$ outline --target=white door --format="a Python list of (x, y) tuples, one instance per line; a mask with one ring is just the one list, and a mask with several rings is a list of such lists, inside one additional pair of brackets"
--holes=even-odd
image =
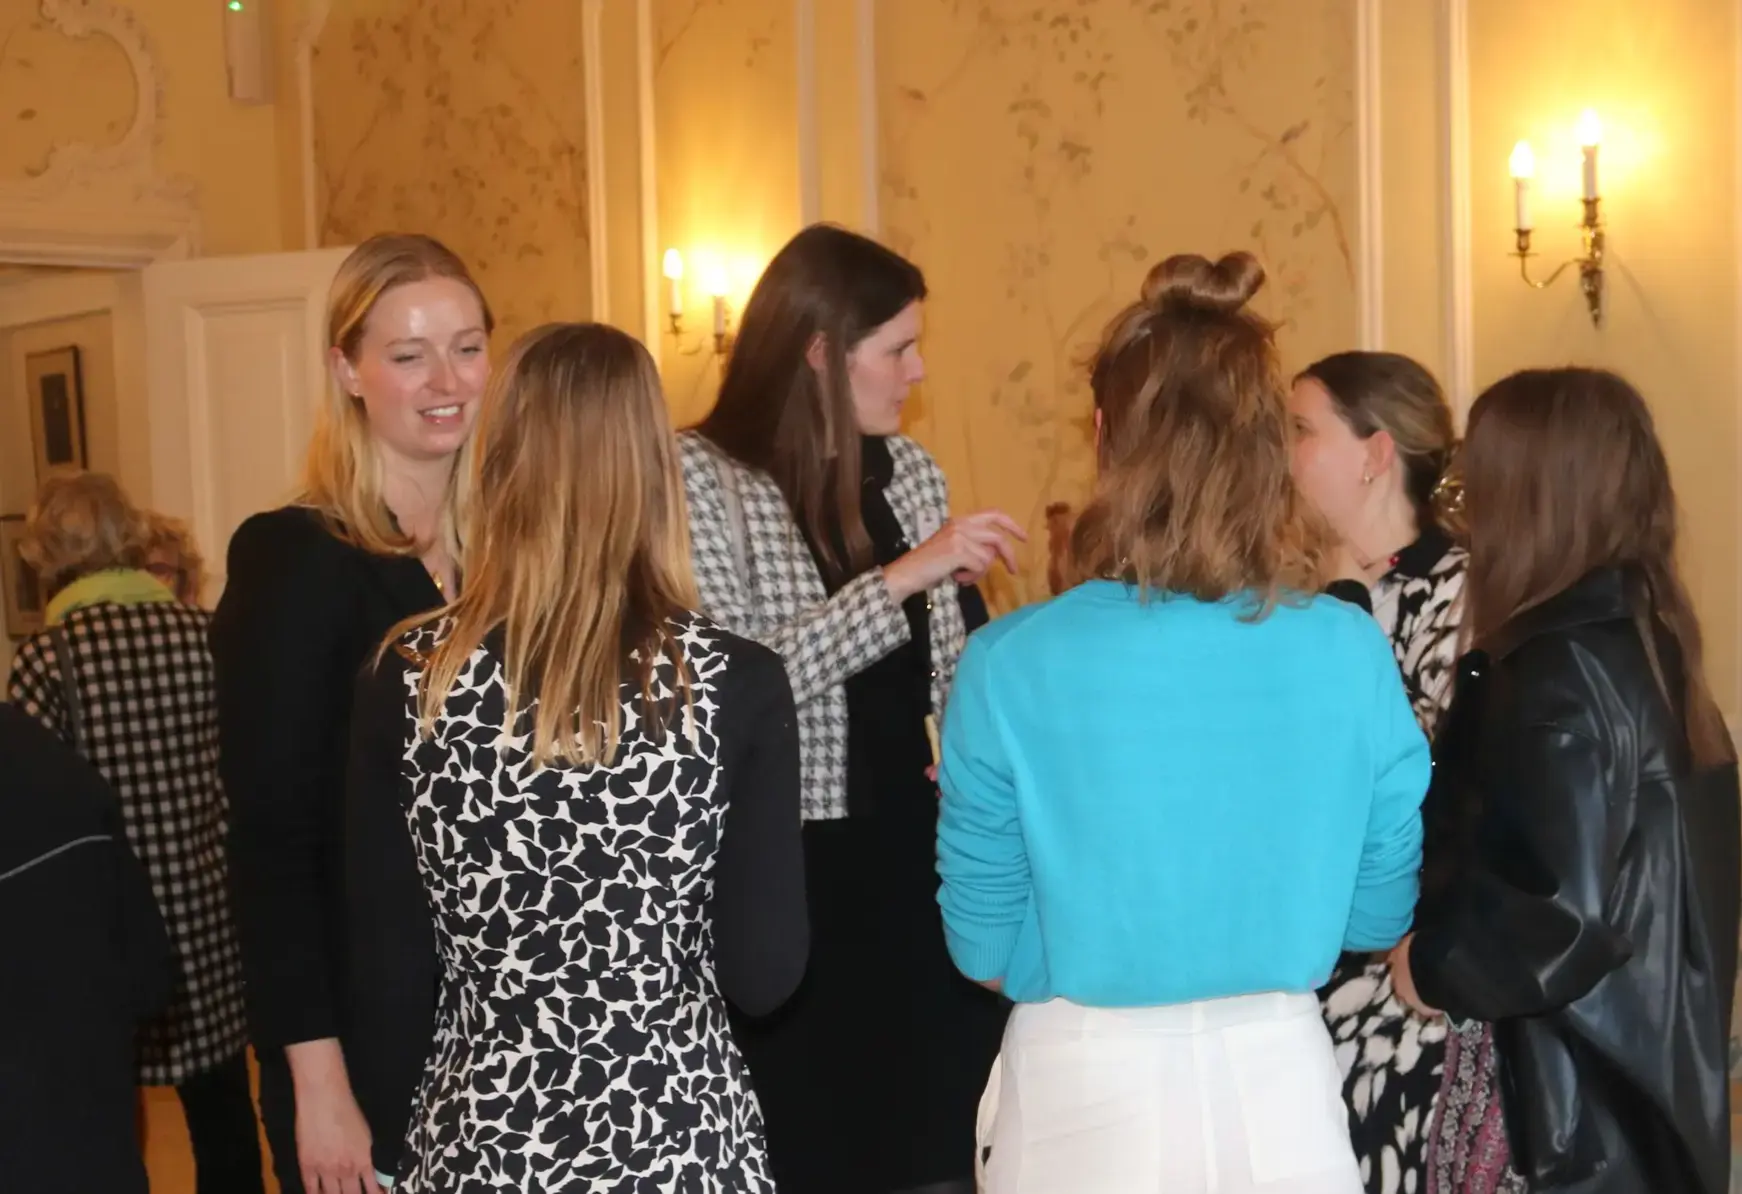
[(154, 507), (189, 521), (208, 563), (207, 603), (215, 601), (222, 590), (228, 542), (236, 527), (251, 514), (283, 504), (293, 495), (317, 406), (326, 382), (324, 311), (328, 289), (347, 247), (295, 253), (211, 258), (154, 264), (143, 269), (147, 378), (146, 388)]

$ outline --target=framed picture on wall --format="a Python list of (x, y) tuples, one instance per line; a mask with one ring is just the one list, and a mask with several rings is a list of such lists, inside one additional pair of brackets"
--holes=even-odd
[(56, 467), (88, 468), (85, 431), (84, 400), (79, 350), (75, 345), (25, 356), (26, 381), (38, 484)]
[(14, 639), (21, 639), (42, 630), (44, 623), (45, 594), (36, 571), (25, 562), (20, 551), (26, 519), (21, 515), (0, 516), (0, 584), (3, 588), (5, 621), (7, 634)]

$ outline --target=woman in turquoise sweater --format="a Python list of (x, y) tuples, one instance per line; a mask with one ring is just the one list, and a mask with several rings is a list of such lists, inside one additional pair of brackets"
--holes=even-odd
[(939, 837), (940, 898), (951, 955), (966, 974), (1018, 1002), (1007, 1031), (985, 1183), (991, 1194), (1263, 1190), (1267, 1194), (1359, 1194), (1337, 1069), (1315, 996), (1342, 950), (1386, 950), (1408, 931), (1417, 895), (1428, 754), (1383, 633), (1361, 609), (1321, 596), (1320, 532), (1289, 479), (1289, 430), (1271, 325), (1244, 308), (1264, 279), (1255, 259), (1241, 253), (1217, 261), (1177, 256), (1151, 270), (1140, 300), (1114, 319), (1092, 370), (1101, 475), (1071, 544), (1078, 574), (1097, 578), (981, 630), (963, 655), (945, 726)]

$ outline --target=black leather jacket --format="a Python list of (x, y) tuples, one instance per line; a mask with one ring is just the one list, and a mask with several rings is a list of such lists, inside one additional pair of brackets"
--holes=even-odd
[[(1410, 963), (1422, 999), (1454, 1016), (1494, 1022), (1507, 1130), (1516, 1165), (1535, 1191), (1577, 1191), (1581, 1194), (1725, 1194), (1730, 1160), (1727, 1047), (1737, 961), (1742, 835), (1735, 764), (1693, 775), (1679, 716), (1661, 694), (1630, 609), (1629, 585), (1620, 572), (1605, 569), (1516, 620), (1487, 651), (1466, 656), (1438, 745), (1434, 786), (1425, 809), (1431, 850)], [(1658, 636), (1660, 658), (1673, 686), (1680, 666), (1667, 639)]]

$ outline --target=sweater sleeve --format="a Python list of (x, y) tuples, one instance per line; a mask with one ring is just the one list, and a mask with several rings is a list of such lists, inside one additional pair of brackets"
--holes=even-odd
[(714, 888), (713, 915), (717, 972), (722, 991), (739, 1008), (752, 1016), (771, 1013), (797, 989), (806, 967), (809, 937), (800, 806), (799, 749), (795, 707), (787, 679), (777, 657), (765, 647), (745, 642), (735, 652), (728, 674), (733, 679), (722, 709), (722, 782), (727, 802)]
[(72, 734), (59, 675), (60, 664), (50, 634), (43, 632), (32, 636), (20, 646), (14, 657), (7, 690), (7, 699), (51, 732), (70, 748), (72, 744)]
[(1377, 679), (1369, 724), (1373, 727), (1375, 774), (1366, 837), (1363, 845), (1355, 893), (1345, 937), (1345, 948), (1355, 951), (1374, 951), (1393, 947), (1409, 929), (1418, 897), (1423, 837), (1420, 808), (1432, 773), (1428, 744), (1414, 716), (1388, 643), (1375, 626), (1368, 637)]
[[(694, 572), (704, 612), (723, 627), (774, 649), (785, 665), (795, 700), (801, 705), (842, 682), (904, 643), (910, 634), (907, 618), (889, 593), (880, 568), (874, 568), (845, 585), (831, 597), (784, 620), (776, 620), (754, 600), (748, 578), (740, 575), (733, 549), (733, 534), (718, 470), (723, 466), (708, 447), (691, 435), (684, 445), (683, 465)], [(799, 539), (787, 525), (769, 527), (746, 519), (745, 552), (751, 569), (813, 567), (812, 560), (768, 559), (763, 557)]]
[(982, 982), (1004, 977), (1032, 894), (1029, 864), (1020, 829), (1011, 766), (994, 700), (996, 677), (986, 634), (971, 639), (961, 658), (944, 727), (940, 773), (941, 801), (938, 834), (939, 899), (949, 951), (958, 968), (970, 979)]
[(328, 916), (339, 881), (336, 812), (342, 801), (344, 743), (353, 679), (337, 662), (346, 615), (335, 559), (325, 531), (301, 510), (256, 516), (239, 527), (229, 546), (226, 588), (211, 625), (211, 642), (217, 685), (223, 783), (231, 805), (230, 874), (252, 1036), (264, 1048), (339, 1036), (336, 983), (341, 943), (332, 940)]

